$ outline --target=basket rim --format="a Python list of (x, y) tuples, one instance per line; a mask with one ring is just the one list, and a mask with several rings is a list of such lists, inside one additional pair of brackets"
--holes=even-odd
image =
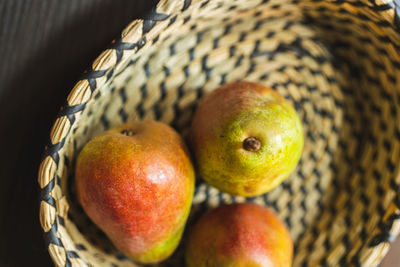
[[(124, 65), (127, 59), (136, 53), (147, 43), (157, 38), (157, 34), (149, 35), (163, 28), (161, 22), (181, 13), (194, 5), (204, 6), (212, 2), (224, 2), (228, 0), (159, 0), (155, 7), (141, 18), (134, 20), (123, 29), (120, 38), (113, 40), (109, 47), (101, 53), (94, 61), (89, 70), (84, 71), (83, 75), (70, 92), (65, 103), (61, 108), (50, 132), (50, 139), (43, 152), (38, 174), (39, 192), (40, 190), (39, 205), (45, 203), (57, 210), (56, 201), (51, 194), (56, 182), (57, 177), (54, 173), (59, 161), (58, 151), (62, 149), (66, 138), (71, 130), (74, 123), (76, 123), (75, 114), (84, 110), (86, 105), (92, 98), (100, 87), (104, 85), (118, 68)], [(384, 14), (382, 18), (387, 21), (386, 26), (393, 27), (400, 35), (400, 0), (364, 0), (360, 3), (374, 10)], [(390, 205), (390, 210), (394, 210), (393, 215), (397, 215), (391, 221), (390, 227), (386, 227), (380, 234), (374, 237), (369, 247), (376, 250), (380, 250), (380, 253), (371, 253), (366, 257), (373, 260), (382, 258), (388, 251), (380, 248), (393, 238), (393, 231), (397, 237), (400, 230), (394, 229), (393, 223), (400, 220), (398, 213), (400, 209), (400, 200), (394, 199)], [(40, 220), (46, 246), (55, 245), (65, 250), (65, 266), (71, 266), (69, 255), (61, 240), (57, 235), (58, 229), (58, 221), (54, 218), (49, 218), (40, 207)], [(61, 266), (57, 252), (49, 249), (49, 253), (55, 265)], [(357, 3), (348, 1), (347, 4), (357, 7)], [(69, 121), (69, 128), (65, 130), (65, 121)], [(325, 0), (333, 3), (344, 1), (338, 0)]]

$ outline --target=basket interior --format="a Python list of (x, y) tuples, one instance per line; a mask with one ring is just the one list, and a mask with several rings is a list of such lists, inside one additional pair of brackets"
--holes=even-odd
[[(76, 200), (74, 185), (74, 161), (82, 146), (91, 138), (109, 128), (129, 121), (154, 119), (169, 123), (185, 137), (198, 100), (210, 91), (224, 83), (240, 80), (259, 82), (275, 89), (293, 104), (302, 120), (305, 134), (305, 144), (302, 157), (295, 171), (279, 187), (264, 195), (251, 198), (235, 197), (221, 192), (198, 179), (188, 227), (208, 208), (227, 203), (248, 201), (266, 205), (275, 210), (288, 227), (295, 246), (294, 266), (328, 265), (333, 266), (360, 263), (370, 267), (379, 262), (376, 245), (384, 252), (391, 237), (386, 233), (397, 229), (390, 217), (393, 213), (393, 203), (397, 196), (399, 180), (397, 163), (400, 153), (400, 35), (379, 11), (369, 3), (315, 1), (249, 0), (247, 1), (203, 1), (168, 19), (162, 35), (153, 38), (119, 68), (115, 70), (106, 84), (97, 89), (75, 121), (62, 149), (57, 170), (60, 195), (66, 196), (69, 212), (58, 206), (59, 235), (67, 251), (71, 251), (70, 261), (95, 266), (138, 266), (115, 249), (104, 234), (86, 217)], [(179, 249), (163, 266), (183, 266), (182, 254), (185, 238)]]

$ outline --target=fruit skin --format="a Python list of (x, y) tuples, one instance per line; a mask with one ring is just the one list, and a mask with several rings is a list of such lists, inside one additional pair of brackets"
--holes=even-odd
[[(198, 172), (203, 179), (220, 190), (234, 195), (247, 196), (253, 196), (262, 194), (272, 189), (281, 183), (295, 168), (301, 156), (304, 140), (301, 122), (296, 112), (289, 102), (273, 90), (257, 83), (243, 82), (235, 82), (220, 87), (211, 92), (199, 103), (193, 119), (189, 135), (190, 146), (193, 151)], [(259, 141), (259, 147), (257, 151), (250, 151), (244, 148), (244, 140), (254, 137)]]
[(129, 257), (141, 263), (152, 263), (160, 261), (171, 255), (180, 241), (190, 209), (194, 190), (194, 170), (186, 147), (181, 137), (169, 126), (159, 122), (151, 121), (144, 121), (124, 125), (114, 128), (91, 140), (81, 151), (77, 161), (76, 170), (76, 182), (78, 198), (84, 210), (96, 225), (103, 230), (117, 248), (123, 252)]
[(276, 266), (283, 267), (290, 267), (292, 263), (293, 251), (293, 245), (288, 232), (285, 226), (273, 212), (266, 208), (256, 204), (250, 203), (244, 203), (221, 206), (202, 216), (199, 220), (190, 230), (185, 253), (185, 259), (188, 267), (272, 267)]

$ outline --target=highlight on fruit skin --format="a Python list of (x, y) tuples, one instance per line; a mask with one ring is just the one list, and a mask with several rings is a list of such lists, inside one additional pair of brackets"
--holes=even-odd
[(203, 215), (189, 230), (188, 238), (185, 249), (185, 260), (188, 267), (290, 267), (292, 263), (293, 253), (293, 244), (285, 226), (274, 213), (265, 207), (252, 203), (241, 203), (221, 206)]
[(171, 255), (179, 244), (191, 207), (194, 189), (195, 173), (186, 145), (178, 133), (169, 126), (160, 122), (150, 121), (137, 122), (125, 124), (107, 131), (89, 141), (84, 147), (78, 156), (75, 175), (78, 199), (87, 215), (99, 228), (103, 230), (116, 247), (127, 256), (140, 263), (154, 263), (162, 261)]
[(211, 185), (222, 191), (233, 195), (246, 196), (255, 196), (268, 192), (277, 186), (293, 172), (302, 154), (304, 139), (302, 125), (299, 117), (292, 105), (280, 95), (272, 89), (257, 83), (241, 81), (224, 85), (212, 91), (201, 100), (194, 115), (189, 135), (189, 145), (194, 155), (195, 163), (199, 176)]

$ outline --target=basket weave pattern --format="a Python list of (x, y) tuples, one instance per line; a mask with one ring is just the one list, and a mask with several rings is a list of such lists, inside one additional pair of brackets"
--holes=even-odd
[[(74, 161), (82, 146), (92, 137), (113, 126), (129, 121), (153, 119), (169, 123), (185, 137), (197, 101), (208, 92), (221, 84), (243, 79), (262, 83), (275, 89), (292, 103), (302, 119), (306, 138), (302, 159), (294, 172), (281, 186), (262, 196), (251, 198), (236, 197), (222, 193), (198, 179), (189, 224), (208, 208), (226, 203), (250, 201), (272, 207), (286, 224), (295, 243), (294, 266), (377, 265), (386, 253), (391, 242), (400, 230), (399, 160), (400, 156), (400, 23), (396, 2), (380, 1), (277, 1), (250, 0), (246, 1), (162, 0), (146, 18), (132, 22), (123, 32), (121, 39), (116, 41), (96, 59), (91, 68), (73, 88), (51, 131), (50, 142), (45, 151), (39, 172), (39, 182), (41, 189), (40, 218), (51, 257), (57, 266), (137, 266), (114, 248), (102, 232), (90, 222), (76, 201), (74, 183)], [(181, 266), (183, 244), (166, 265)]]

